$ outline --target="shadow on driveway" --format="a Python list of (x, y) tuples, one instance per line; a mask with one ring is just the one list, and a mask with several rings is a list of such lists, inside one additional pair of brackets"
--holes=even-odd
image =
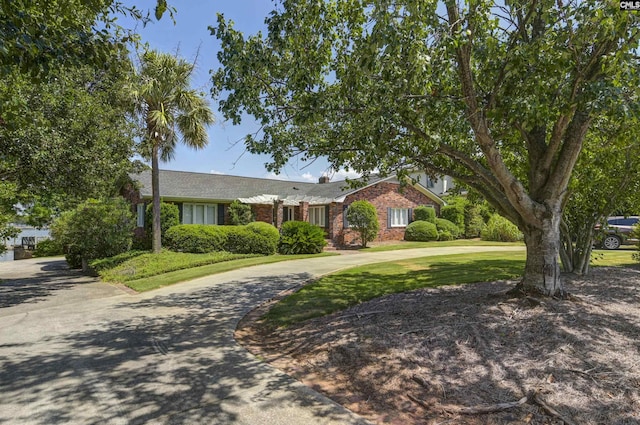
[[(137, 424), (150, 423), (197, 424), (303, 423), (368, 423), (352, 416), (281, 373), (257, 360), (234, 341), (233, 332), (239, 320), (256, 305), (309, 278), (306, 272), (286, 277), (271, 277), (230, 282), (185, 294), (174, 294), (131, 302), (121, 302), (108, 309), (99, 320), (39, 341), (0, 345), (0, 390), (1, 396), (0, 423), (75, 423), (92, 424), (115, 423)], [(37, 298), (37, 292), (25, 297)]]
[(4, 263), (0, 263), (0, 308), (6, 308), (26, 303), (34, 303), (39, 302), (53, 295), (58, 291), (72, 288), (79, 285), (97, 282), (97, 279), (86, 276), (79, 270), (70, 270), (65, 260), (37, 259), (23, 260)]

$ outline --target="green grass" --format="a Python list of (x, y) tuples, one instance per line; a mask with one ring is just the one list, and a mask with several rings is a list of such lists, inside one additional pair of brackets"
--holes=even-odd
[(276, 304), (265, 316), (268, 324), (279, 327), (286, 326), (312, 318), (326, 315), (381, 296), (420, 288), (487, 281), (501, 279), (511, 279), (520, 276), (524, 267), (525, 254), (521, 252), (490, 252), (486, 253), (446, 255), (380, 263), (353, 268), (324, 277), (308, 285)]
[(632, 254), (638, 252), (637, 248), (630, 246), (624, 246), (617, 250), (593, 250), (591, 258), (591, 265), (595, 267), (602, 266), (630, 266), (637, 265), (640, 263), (632, 258)]
[(460, 240), (446, 241), (418, 242), (400, 241), (396, 243), (370, 247), (360, 250), (363, 252), (374, 252), (421, 248), (445, 247), (454, 246), (524, 246), (523, 242), (499, 242), (464, 239), (458, 239)]
[[(485, 253), (444, 255), (381, 263), (348, 269), (322, 278), (308, 285), (276, 304), (265, 316), (268, 325), (279, 327), (286, 326), (312, 318), (329, 314), (381, 296), (422, 288), (508, 279), (513, 279), (522, 275), (526, 257), (524, 252), (489, 252)], [(635, 250), (599, 251), (594, 251), (593, 266), (622, 266), (639, 264), (630, 257)]]
[(110, 260), (108, 268), (99, 271), (101, 278), (105, 281), (122, 283), (135, 290), (141, 292), (205, 276), (251, 266), (305, 258), (325, 256), (335, 254), (289, 255), (274, 255), (268, 256), (237, 254), (218, 252), (203, 254), (178, 253), (169, 251), (164, 251), (159, 254), (152, 254), (147, 252), (129, 256), (123, 262)]

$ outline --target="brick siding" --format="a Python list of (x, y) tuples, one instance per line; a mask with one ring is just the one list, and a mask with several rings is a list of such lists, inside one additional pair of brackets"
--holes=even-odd
[(407, 186), (400, 192), (400, 185), (391, 183), (382, 182), (354, 193), (346, 198), (344, 204), (337, 204), (334, 210), (335, 214), (332, 219), (333, 229), (332, 237), (335, 243), (342, 245), (360, 244), (359, 235), (353, 230), (343, 228), (344, 213), (347, 207), (354, 201), (365, 200), (373, 204), (376, 208), (380, 229), (376, 241), (404, 240), (405, 227), (387, 228), (388, 219), (387, 214), (387, 208), (415, 208), (422, 205), (432, 205), (436, 210), (436, 214), (439, 215), (439, 205), (428, 197), (411, 186)]

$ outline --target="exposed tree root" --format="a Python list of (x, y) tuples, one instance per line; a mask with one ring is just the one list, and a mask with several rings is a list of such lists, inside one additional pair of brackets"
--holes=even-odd
[(448, 405), (436, 404), (431, 405), (408, 394), (408, 398), (425, 408), (441, 410), (449, 413), (467, 415), (494, 413), (520, 406), (528, 401), (528, 397), (526, 396), (517, 401), (487, 405), (468, 406), (470, 407), (447, 404)]
[(531, 398), (533, 402), (542, 408), (548, 414), (559, 419), (566, 425), (577, 425), (573, 421), (567, 418), (551, 407), (547, 403), (542, 400), (536, 391)]

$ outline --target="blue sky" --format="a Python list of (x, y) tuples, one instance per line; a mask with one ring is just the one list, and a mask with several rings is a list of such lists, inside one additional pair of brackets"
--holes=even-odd
[[(173, 53), (179, 52), (179, 56), (192, 61), (197, 58), (197, 67), (193, 80), (194, 87), (207, 93), (212, 108), (216, 114), (216, 123), (209, 128), (209, 145), (205, 150), (195, 151), (183, 146), (178, 147), (174, 161), (161, 164), (161, 168), (165, 169), (246, 176), (276, 178), (299, 181), (316, 181), (327, 169), (327, 162), (320, 161), (310, 164), (299, 161), (292, 161), (284, 168), (278, 177), (267, 171), (264, 165), (270, 157), (253, 155), (245, 151), (244, 145), (241, 140), (243, 136), (256, 131), (259, 126), (248, 117), (240, 126), (234, 126), (229, 122), (224, 122), (217, 104), (209, 95), (211, 84), (209, 71), (220, 67), (216, 57), (220, 43), (209, 33), (208, 26), (216, 24), (216, 14), (221, 13), (235, 22), (235, 28), (250, 36), (265, 28), (264, 21), (275, 4), (269, 0), (205, 0), (187, 1), (168, 0), (176, 8), (175, 25), (167, 15), (160, 21), (154, 21), (145, 27), (139, 24), (137, 30), (143, 41), (149, 44), (151, 48), (164, 52)], [(134, 0), (130, 2), (142, 10), (153, 9), (156, 0)], [(120, 24), (128, 28), (135, 25), (128, 20), (121, 20)], [(338, 173), (333, 176), (333, 180), (343, 179), (344, 174)]]

